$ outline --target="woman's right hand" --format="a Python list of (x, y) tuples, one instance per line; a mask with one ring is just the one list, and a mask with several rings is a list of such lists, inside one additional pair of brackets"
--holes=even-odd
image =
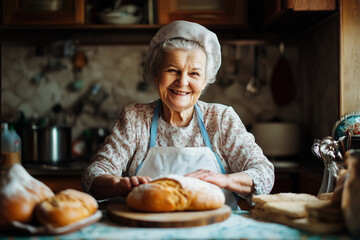
[(134, 176), (130, 177), (121, 177), (120, 181), (117, 184), (116, 188), (120, 189), (119, 190), (120, 196), (127, 196), (127, 195), (133, 188), (142, 184), (148, 183), (151, 179), (149, 177), (145, 176)]
[(106, 199), (112, 197), (120, 196), (125, 198), (131, 190), (135, 187), (141, 184), (147, 183), (151, 180), (149, 177), (145, 176), (122, 177), (110, 175), (102, 175), (95, 178), (91, 185), (90, 191), (93, 196), (97, 199)]

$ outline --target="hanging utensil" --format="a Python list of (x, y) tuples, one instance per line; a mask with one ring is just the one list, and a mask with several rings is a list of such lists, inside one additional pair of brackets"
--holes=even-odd
[(256, 95), (259, 92), (262, 82), (258, 75), (258, 65), (259, 51), (258, 46), (255, 45), (254, 48), (254, 61), (253, 74), (250, 79), (246, 86), (246, 91), (252, 95)]
[(73, 66), (74, 80), (70, 83), (69, 88), (74, 91), (79, 91), (83, 88), (84, 84), (81, 76), (82, 70), (87, 64), (87, 58), (85, 54), (83, 52), (79, 51), (75, 53), (75, 54), (73, 57)]
[(271, 90), (275, 103), (279, 106), (284, 106), (290, 103), (294, 100), (296, 93), (296, 88), (295, 83), (293, 79), (293, 76), (289, 62), (287, 60), (284, 56), (284, 43), (280, 43), (279, 52), (280, 50), (280, 56), (275, 66), (271, 77), (270, 84)]

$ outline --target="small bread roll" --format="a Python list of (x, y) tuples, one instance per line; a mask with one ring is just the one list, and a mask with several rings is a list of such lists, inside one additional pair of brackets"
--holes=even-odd
[(23, 223), (31, 223), (33, 219), (33, 215), (36, 205), (45, 199), (54, 196), (54, 193), (46, 185), (32, 177), (20, 164), (14, 164), (10, 169), (1, 176), (0, 185), (0, 228), (5, 228), (13, 221), (17, 221)]
[(191, 210), (208, 210), (220, 208), (225, 202), (225, 198), (224, 194), (220, 188), (213, 184), (194, 178), (177, 175), (168, 175), (152, 181), (152, 182), (135, 187), (129, 194), (126, 201), (128, 206), (138, 211), (153, 212), (165, 212)]
[(45, 225), (49, 225), (53, 227), (61, 227), (78, 221), (82, 219), (90, 216), (95, 213), (98, 208), (98, 204), (94, 198), (86, 193), (71, 189), (67, 189), (44, 201), (39, 204), (36, 209), (36, 214), (37, 220), (41, 223)]

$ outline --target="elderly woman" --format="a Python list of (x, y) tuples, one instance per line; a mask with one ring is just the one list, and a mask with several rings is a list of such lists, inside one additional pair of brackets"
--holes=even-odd
[(237, 197), (241, 197), (250, 200), (253, 194), (265, 194), (271, 191), (274, 181), (274, 170), (273, 166), (264, 155), (259, 146), (255, 143), (254, 138), (246, 129), (233, 108), (219, 104), (206, 103), (198, 99), (208, 84), (213, 83), (221, 62), (221, 52), (219, 43), (216, 35), (199, 24), (183, 21), (175, 21), (161, 28), (151, 41), (146, 65), (144, 69), (144, 79), (155, 84), (160, 97), (157, 101), (145, 104), (132, 104), (124, 107), (110, 134), (106, 139), (103, 147), (94, 157), (91, 163), (84, 172), (82, 178), (83, 188), (95, 197), (101, 199), (117, 196), (126, 196), (133, 187), (146, 183), (152, 178), (167, 174), (178, 174), (196, 178), (212, 183), (223, 189), (226, 197), (226, 204), (237, 210)]

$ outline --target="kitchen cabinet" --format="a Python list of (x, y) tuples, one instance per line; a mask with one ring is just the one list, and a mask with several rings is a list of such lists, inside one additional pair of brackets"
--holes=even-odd
[(359, 42), (360, 36), (360, 5), (358, 0), (341, 0), (340, 3), (340, 71), (340, 117), (346, 114), (356, 111), (360, 111), (360, 46)]
[[(143, 44), (147, 44), (162, 25), (176, 19), (182, 19), (200, 23), (216, 33), (221, 41), (229, 41), (243, 39), (261, 39), (273, 44), (288, 39), (290, 43), (296, 41), (295, 36), (286, 33), (297, 30), (293, 25), (280, 32), (273, 32), (270, 27), (259, 26), (256, 20), (265, 18), (280, 25), (285, 23), (292, 24), (285, 18), (278, 17), (286, 14), (290, 12), (294, 13), (294, 9), (298, 9), (297, 5), (292, 8), (288, 7), (286, 11), (281, 9), (281, 14), (275, 14), (277, 17), (264, 17), (263, 11), (267, 5), (260, 0), (255, 1), (239, 0), (203, 0), (199, 1), (181, 0), (147, 0), (153, 3), (157, 11), (158, 20), (151, 24), (146, 22), (139, 24), (103, 24), (96, 22), (86, 22), (84, 14), (89, 4), (98, 1), (72, 0), (59, 0), (66, 6), (63, 11), (39, 11), (29, 10), (25, 11), (20, 7), (26, 2), (32, 2), (23, 0), (3, 0), (3, 23), (0, 29), (0, 39), (1, 43), (14, 42), (24, 42), (28, 44), (46, 44), (61, 39), (76, 39), (83, 44)], [(323, 19), (322, 12), (328, 14), (333, 11), (316, 11), (316, 20), (309, 14), (310, 9), (302, 11), (301, 21), (306, 22), (311, 19), (312, 24)], [(270, 3), (277, 3), (279, 7), (278, 1), (271, 0)], [(334, 9), (332, 5), (328, 9)]]
[(306, 193), (317, 196), (321, 186), (323, 176), (313, 172), (307, 169), (301, 169), (299, 173), (299, 180), (300, 178), (299, 185), (299, 192), (302, 193)]
[(284, 192), (292, 192), (296, 193), (299, 192), (299, 173), (298, 169), (280, 170), (276, 170), (275, 168), (275, 181), (274, 186), (271, 192), (272, 194)]
[(47, 25), (62, 24), (83, 24), (85, 20), (84, 14), (85, 0), (59, 0), (47, 1), (17, 0), (3, 0), (3, 24), (10, 25), (28, 25), (43, 24)]
[(320, 0), (314, 1), (308, 0), (304, 1), (294, 0), (263, 0), (263, 26), (279, 28), (288, 28), (288, 30), (292, 29), (294, 31), (298, 30), (298, 27), (308, 27), (326, 18), (332, 14), (337, 10), (336, 0)]
[(157, 0), (158, 19), (158, 23), (163, 25), (175, 20), (185, 20), (195, 22), (206, 25), (236, 25), (246, 27), (248, 23), (247, 17), (248, 15), (247, 0), (203, 0), (199, 1), (179, 0)]

